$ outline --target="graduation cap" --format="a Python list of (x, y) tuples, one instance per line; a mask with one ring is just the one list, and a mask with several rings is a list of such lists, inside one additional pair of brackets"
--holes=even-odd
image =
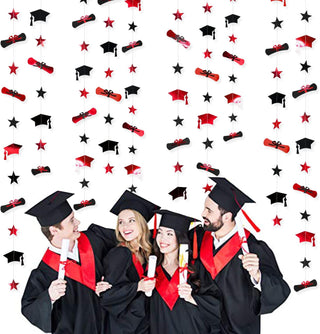
[(5, 152), (4, 153), (4, 160), (6, 160), (8, 155), (15, 154), (19, 154), (19, 151), (22, 146), (22, 145), (17, 144), (13, 143), (5, 147), (4, 148)]
[(237, 94), (233, 93), (229, 93), (231, 94), (225, 95), (226, 100), (227, 98), (227, 102), (228, 104), (231, 103), (240, 103), (241, 101), (241, 96)]
[(85, 155), (82, 156), (75, 159), (75, 160), (79, 162), (79, 163), (76, 164), (77, 167), (91, 167), (91, 162), (95, 159)]
[(285, 96), (287, 96), (283, 94), (278, 92), (276, 92), (268, 96), (271, 100), (272, 105), (273, 104), (278, 103), (282, 103), (284, 108), (285, 108)]
[(67, 201), (67, 199), (73, 195), (73, 193), (71, 193), (60, 191), (56, 191), (35, 205), (25, 213), (30, 215), (36, 217), (41, 226), (51, 226), (59, 223), (65, 219), (66, 217), (70, 215), (72, 211), (71, 207)]
[(184, 199), (187, 199), (187, 190), (186, 192), (187, 187), (181, 187), (179, 186), (177, 187), (171, 191), (170, 190), (169, 195), (173, 196), (172, 197), (172, 200), (174, 200), (179, 197), (184, 197)]
[(29, 13), (31, 14), (30, 21), (30, 26), (33, 26), (33, 21), (41, 21), (46, 22), (46, 18), (50, 13), (45, 11), (41, 9), (36, 10)]
[(138, 94), (138, 90), (141, 88), (134, 85), (132, 85), (125, 88), (125, 98), (128, 98), (128, 95), (134, 94), (136, 95)]
[(238, 23), (238, 19), (241, 17), (235, 14), (230, 14), (232, 15), (229, 15), (225, 17), (226, 27), (228, 27), (228, 24), (234, 23)]
[(100, 45), (103, 49), (103, 53), (114, 53), (115, 57), (117, 57), (117, 44), (109, 41)]
[(8, 253), (3, 255), (3, 256), (7, 258), (9, 264), (10, 263), (14, 261), (19, 262), (21, 261), (21, 265), (24, 265), (24, 261), (23, 263), (24, 257), (23, 258), (24, 253), (23, 252), (15, 251), (14, 250)]
[(305, 242), (310, 242), (311, 244), (311, 241), (314, 248), (315, 244), (315, 234), (310, 232), (305, 231), (301, 232), (295, 235), (299, 238), (299, 241), (300, 243)]
[(301, 140), (296, 141), (296, 144), (297, 154), (299, 154), (299, 149), (311, 149), (311, 146), (314, 141), (315, 140), (310, 139), (305, 137), (306, 138), (299, 139)]
[(93, 68), (86, 65), (83, 65), (75, 69), (76, 71), (76, 80), (80, 80), (77, 78), (80, 76), (86, 75), (90, 76), (90, 72), (92, 69)]
[(131, 164), (129, 165), (125, 167), (124, 167), (127, 171), (127, 175), (132, 175), (130, 174), (137, 175), (141, 174), (141, 167), (133, 164)]
[(214, 120), (218, 117), (209, 113), (207, 113), (205, 114), (199, 115), (198, 118), (198, 129), (200, 129), (200, 123), (201, 125), (204, 124), (211, 124), (213, 125)]
[(51, 116), (50, 116), (43, 114), (39, 114), (39, 115), (32, 117), (31, 120), (33, 120), (35, 122), (35, 126), (44, 125), (48, 125), (48, 128), (51, 129)]
[(265, 197), (270, 198), (271, 204), (278, 203), (284, 203), (285, 208), (287, 205), (287, 201), (286, 196), (288, 195), (280, 192), (275, 192)]
[(126, 4), (127, 2), (128, 8), (134, 7), (139, 8), (139, 12), (141, 9), (141, 0), (125, 0)]
[(104, 141), (98, 145), (102, 147), (102, 150), (103, 152), (108, 151), (115, 151), (117, 155), (119, 154), (118, 149), (118, 142), (117, 142), (110, 140), (106, 140), (108, 141)]
[(286, 5), (286, 0), (271, 0), (271, 2), (276, 1), (284, 2), (283, 3), (285, 7)]
[(188, 92), (178, 89), (175, 90), (168, 93), (172, 96), (172, 101), (178, 100), (182, 100), (183, 102), (185, 99), (185, 104), (188, 105)]
[(307, 35), (306, 35), (296, 38), (297, 43), (295, 44), (299, 47), (308, 47), (312, 48), (312, 44), (315, 39), (315, 38), (312, 37)]
[(211, 36), (211, 34), (214, 40), (215, 38), (215, 27), (209, 26), (211, 25), (207, 25), (201, 28), (200, 29), (202, 33), (202, 36), (209, 36), (207, 35)]
[(121, 196), (111, 209), (110, 212), (118, 216), (120, 212), (126, 209), (134, 210), (138, 212), (144, 217), (147, 222), (154, 216), (154, 211), (160, 209), (160, 206), (157, 205), (127, 190), (121, 195)]

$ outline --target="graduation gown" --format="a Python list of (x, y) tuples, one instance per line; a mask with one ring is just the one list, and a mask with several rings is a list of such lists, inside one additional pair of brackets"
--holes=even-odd
[(101, 294), (101, 304), (103, 309), (107, 311), (106, 326), (106, 333), (117, 334), (140, 334), (148, 333), (148, 318), (145, 293), (141, 292), (137, 292), (138, 284), (145, 272), (145, 266), (142, 266), (135, 256), (127, 247), (121, 246), (112, 249), (108, 254), (104, 261), (104, 280), (112, 284), (112, 288), (102, 293)]
[(257, 240), (253, 235), (246, 231), (248, 244), (250, 252), (256, 254), (259, 258), (259, 265), (262, 276), (261, 281), (261, 292), (253, 285), (249, 273), (242, 267), (242, 263), (238, 257), (242, 253), (241, 244), (238, 233), (229, 238), (225, 243), (216, 250), (214, 249), (213, 238), (210, 232), (204, 232), (202, 228), (198, 228), (197, 233), (198, 241), (201, 245), (199, 254), (201, 263), (206, 270), (202, 272), (202, 280), (206, 281), (214, 279), (222, 295), (222, 329), (223, 333), (247, 334), (260, 334), (260, 315), (273, 312), (278, 307), (285, 301), (290, 293), (290, 289), (288, 285), (284, 280), (277, 264), (274, 254), (265, 242)]
[(91, 224), (87, 231), (82, 232), (78, 240), (78, 246), (80, 263), (69, 259), (66, 265), (66, 294), (53, 303), (51, 302), (48, 289), (52, 281), (58, 279), (58, 272), (60, 255), (55, 253), (48, 249), (38, 267), (32, 271), (26, 286), (22, 299), (22, 314), (34, 325), (46, 333), (63, 334), (100, 334), (102, 331), (102, 320), (103, 314), (100, 305), (98, 296), (95, 293), (95, 288), (96, 282), (100, 280), (103, 273), (102, 259), (113, 244), (113, 232), (97, 225)]
[(162, 334), (166, 333), (179, 334), (220, 334), (220, 304), (216, 296), (217, 291), (214, 284), (210, 286), (200, 288), (198, 294), (194, 291), (196, 287), (188, 281), (193, 290), (192, 295), (197, 304), (197, 306), (179, 297), (177, 285), (179, 284), (179, 270), (178, 268), (172, 277), (166, 272), (161, 265), (156, 268), (156, 287), (153, 291), (150, 302), (150, 334)]

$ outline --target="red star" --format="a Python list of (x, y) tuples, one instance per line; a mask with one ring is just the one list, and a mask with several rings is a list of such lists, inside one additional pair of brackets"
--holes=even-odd
[(209, 6), (207, 2), (206, 5), (207, 6), (203, 6), (205, 14), (206, 12), (210, 12), (211, 14), (211, 10), (212, 6)]
[(279, 218), (276, 214), (276, 216), (273, 220), (274, 224), (274, 226), (277, 225), (281, 226), (280, 222), (282, 219), (283, 218)]
[(301, 168), (302, 167), (301, 171), (304, 171), (308, 173), (308, 169), (311, 168), (311, 167), (306, 164), (306, 161), (304, 164), (300, 164)]
[(138, 110), (134, 108), (134, 106), (130, 107), (129, 108), (129, 113), (131, 113), (135, 114), (135, 111)]
[(13, 280), (10, 284), (9, 282), (10, 288), (10, 290), (14, 290), (13, 289), (17, 290), (17, 287), (19, 283), (17, 283)]
[(45, 142), (44, 144), (40, 138), (40, 142), (35, 144), (38, 146), (38, 150), (42, 149), (45, 150), (45, 147), (43, 147), (47, 144)]
[(135, 71), (137, 67), (136, 67), (132, 64), (129, 68), (131, 74), (132, 72), (136, 73), (136, 71)]
[(89, 44), (86, 44), (84, 40), (83, 43), (79, 46), (81, 47), (81, 51), (85, 51), (84, 50), (88, 51), (88, 48)]
[(13, 61), (12, 66), (9, 66), (10, 70), (10, 74), (13, 74), (11, 73), (16, 74), (16, 70), (18, 69), (17, 65), (16, 67)]
[(17, 236), (17, 231), (18, 231), (13, 224), (12, 228), (8, 228), (8, 229), (10, 232), (10, 236), (13, 235)]
[(279, 77), (277, 78), (281, 78), (280, 73), (281, 75), (282, 71), (279, 71), (276, 67), (275, 71), (270, 72), (273, 73), (274, 77), (273, 75), (273, 78)]
[(211, 191), (212, 187), (212, 184), (211, 186), (207, 184), (206, 185), (206, 186), (202, 188), (205, 190), (205, 193)]
[(178, 161), (177, 164), (173, 167), (175, 168), (175, 172), (182, 172), (182, 169), (183, 165), (180, 165)]
[(309, 124), (309, 119), (310, 115), (307, 115), (305, 111), (304, 114), (301, 116), (300, 116), (302, 119), (302, 124), (304, 122), (308, 122)]
[(14, 8), (11, 13), (7, 13), (10, 15), (10, 20), (14, 19), (18, 19), (17, 16), (19, 13), (20, 12), (15, 12)]
[(108, 164), (105, 168), (105, 173), (112, 173), (112, 168), (113, 170), (114, 166), (110, 166), (109, 162)]
[(212, 52), (207, 49), (204, 53), (204, 58), (208, 58), (206, 57), (211, 58), (211, 54)]
[(112, 75), (113, 69), (112, 71), (109, 67), (107, 71), (105, 71), (106, 75), (106, 78), (109, 77), (113, 76)]
[(235, 43), (235, 42), (237, 38), (238, 37), (233, 36), (235, 35), (233, 33), (230, 37), (229, 35), (229, 40), (230, 38), (229, 42), (231, 42)]
[(178, 9), (177, 12), (172, 14), (175, 16), (175, 20), (179, 19), (182, 20), (182, 15), (185, 13), (180, 13)]
[(79, 97), (83, 97), (87, 98), (88, 93), (89, 94), (88, 90), (87, 92), (85, 88), (82, 90), (80, 90), (81, 96)]
[(274, 129), (278, 128), (279, 130), (279, 127), (281, 123), (282, 122), (277, 121), (279, 120), (277, 118), (276, 121), (271, 123), (274, 125), (273, 129)]
[(107, 23), (106, 24), (106, 27), (112, 27), (113, 29), (113, 25), (112, 25), (114, 21), (115, 20), (111, 20), (108, 16), (108, 20), (103, 22)]
[(44, 45), (44, 41), (47, 39), (43, 39), (41, 35), (40, 36), (37, 40), (36, 38), (37, 44), (38, 47), (39, 45), (43, 47)]

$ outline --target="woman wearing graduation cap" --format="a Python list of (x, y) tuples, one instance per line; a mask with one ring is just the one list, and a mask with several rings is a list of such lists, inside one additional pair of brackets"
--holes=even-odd
[[(150, 241), (150, 234), (147, 223), (154, 215), (154, 210), (159, 209), (160, 207), (129, 191), (125, 191), (110, 211), (114, 214), (118, 216), (116, 230), (116, 236), (119, 243), (117, 247), (110, 251), (104, 262), (105, 281), (97, 283), (96, 293), (101, 295), (101, 305), (108, 313), (106, 323), (107, 333), (122, 334), (127, 334), (148, 333), (148, 318), (145, 305), (145, 292), (151, 291), (155, 285), (155, 281), (146, 279), (144, 277), (147, 261), (152, 249)], [(113, 287), (105, 292), (108, 285), (108, 281)]]
[[(157, 210), (156, 212), (162, 215), (160, 224), (154, 244), (154, 250), (158, 260), (158, 265), (156, 269), (156, 284), (150, 302), (150, 334), (174, 333), (179, 334), (198, 334), (212, 333), (216, 334), (220, 333), (220, 303), (217, 298), (218, 294), (215, 282), (208, 286), (202, 286), (197, 277), (197, 273), (188, 269), (188, 265), (179, 267), (179, 244), (188, 244), (188, 239), (187, 234), (189, 229), (190, 223), (197, 220), (183, 215), (166, 210)], [(180, 281), (180, 274), (184, 271), (188, 271), (188, 278), (186, 284)]]

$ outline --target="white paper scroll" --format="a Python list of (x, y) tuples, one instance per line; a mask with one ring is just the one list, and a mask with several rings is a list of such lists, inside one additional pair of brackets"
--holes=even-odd
[[(150, 255), (149, 257), (148, 268), (147, 277), (152, 278), (156, 275), (155, 274), (157, 258), (155, 255)], [(152, 291), (148, 291), (150, 292), (146, 292), (145, 294), (147, 297), (151, 297), (152, 293)]]
[(188, 265), (188, 257), (189, 253), (188, 248), (188, 244), (180, 244), (179, 249), (179, 284), (182, 284), (187, 282), (188, 270), (187, 271)]
[(59, 268), (58, 279), (64, 279), (65, 275), (65, 264), (66, 266), (67, 257), (69, 249), (69, 244), (70, 240), (68, 239), (64, 239), (63, 238), (62, 243)]
[(249, 247), (248, 249), (247, 239), (246, 237), (244, 228), (242, 223), (241, 218), (238, 218), (236, 223), (238, 231), (239, 236), (242, 243), (241, 245), (242, 251), (244, 255), (249, 253)]

